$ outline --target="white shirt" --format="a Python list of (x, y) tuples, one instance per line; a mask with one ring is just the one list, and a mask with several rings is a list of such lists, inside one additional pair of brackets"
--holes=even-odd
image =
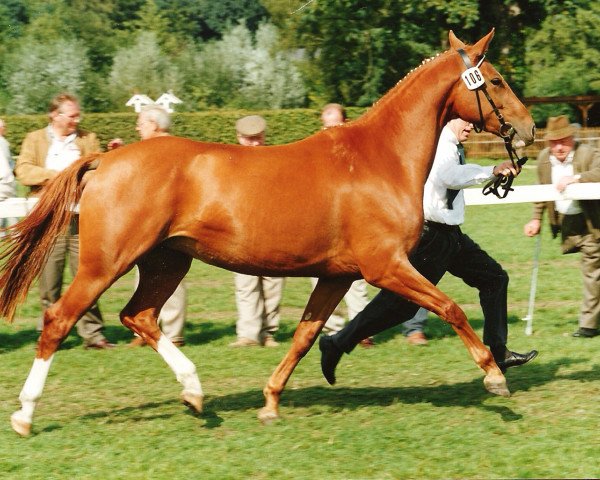
[[(574, 152), (573, 149), (567, 156), (564, 162), (560, 162), (554, 155), (550, 155), (551, 173), (552, 184), (556, 186), (562, 177), (575, 175), (574, 174), (573, 164)], [(558, 212), (562, 214), (578, 214), (582, 212), (578, 200), (555, 200), (555, 207)]]
[(78, 146), (76, 145), (75, 140), (77, 137), (77, 133), (73, 133), (69, 135), (63, 140), (59, 139), (49, 125), (48, 130), (51, 142), (49, 148), (45, 163), (46, 168), (58, 171), (62, 171), (81, 157), (81, 153)]
[[(431, 171), (425, 185), (423, 201), (425, 220), (451, 225), (459, 225), (464, 222), (465, 206), (463, 188), (482, 183), (493, 178), (493, 166), (483, 166), (472, 164), (461, 165), (458, 150), (458, 139), (449, 127), (445, 126), (441, 133)], [(447, 204), (448, 199), (447, 194), (447, 189), (460, 190), (453, 202), (453, 209), (448, 209)]]

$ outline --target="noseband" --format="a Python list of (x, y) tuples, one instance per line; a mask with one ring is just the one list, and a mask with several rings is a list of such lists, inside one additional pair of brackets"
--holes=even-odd
[[(477, 134), (483, 130), (484, 121), (480, 96), (480, 90), (484, 94), (500, 124), (500, 136), (503, 140), (513, 167), (519, 168), (525, 164), (528, 159), (527, 157), (520, 158), (512, 145), (512, 141), (516, 133), (512, 125), (508, 122), (506, 122), (502, 114), (496, 106), (488, 92), (485, 80), (479, 68), (485, 58), (485, 54), (481, 59), (477, 66), (473, 66), (466, 52), (462, 49), (457, 49), (467, 69), (462, 73), (461, 77), (469, 90), (475, 91), (480, 118), (480, 124), (473, 126)], [(511, 172), (508, 176), (501, 175), (490, 181), (483, 188), (483, 194), (487, 195), (491, 193), (501, 199), (506, 197), (510, 191), (515, 190), (511, 188), (515, 176)], [(501, 188), (504, 192), (499, 192)]]

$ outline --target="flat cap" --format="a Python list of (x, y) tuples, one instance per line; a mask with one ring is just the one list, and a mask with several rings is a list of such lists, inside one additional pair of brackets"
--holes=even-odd
[(238, 134), (246, 136), (252, 136), (257, 135), (264, 132), (266, 128), (266, 120), (262, 117), (258, 115), (251, 115), (239, 119), (236, 123), (236, 130)]

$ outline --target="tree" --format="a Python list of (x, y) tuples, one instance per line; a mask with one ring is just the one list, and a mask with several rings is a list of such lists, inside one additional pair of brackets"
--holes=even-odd
[(49, 101), (53, 96), (62, 91), (67, 91), (74, 94), (79, 94), (82, 89), (86, 72), (89, 68), (89, 64), (84, 47), (77, 41), (60, 39), (54, 42), (43, 44), (35, 43), (30, 40), (22, 43), (21, 48), (11, 57), (5, 72), (8, 93), (10, 98), (7, 108), (7, 112), (13, 114), (28, 114), (45, 112)]
[(2, 46), (7, 40), (17, 38), (21, 35), (28, 20), (26, 8), (22, 0), (4, 0), (0, 5), (0, 46)]
[[(533, 34), (526, 40), (528, 74), (525, 91), (528, 96), (551, 96), (600, 94), (600, 28), (600, 3), (591, 3), (583, 9), (573, 2), (566, 2), (562, 8), (552, 8), (552, 15), (547, 17)], [(563, 113), (573, 113), (572, 109), (566, 106), (548, 105), (536, 107), (533, 112), (537, 121), (545, 121), (548, 116)]]
[(278, 51), (276, 47), (279, 41), (278, 30), (273, 24), (261, 24), (256, 32), (255, 43), (252, 56), (246, 59), (244, 66), (244, 76), (241, 89), (242, 99), (240, 99), (241, 106), (248, 108), (282, 108), (299, 106), (304, 104), (305, 96), (305, 90), (300, 72), (294, 65), (289, 54), (284, 51)]
[(317, 0), (288, 19), (289, 28), (298, 32), (297, 44), (306, 49), (308, 60), (304, 65), (313, 102), (339, 101), (346, 104), (368, 105), (378, 98), (425, 58), (447, 48), (448, 30), (452, 28), (459, 37), (467, 42), (477, 40), (496, 26), (496, 33), (489, 55), (518, 93), (522, 91), (527, 74), (524, 62), (524, 38), (546, 13), (542, 0), (501, 0), (448, 2), (444, 0), (375, 0), (368, 2), (357, 0)]
[(202, 20), (202, 38), (206, 40), (219, 37), (234, 25), (242, 21), (247, 28), (253, 32), (257, 30), (259, 24), (268, 19), (268, 12), (258, 0), (222, 0), (218, 1), (210, 0), (198, 0), (198, 5), (199, 13)]
[[(28, 20), (26, 8), (22, 0), (4, 0), (0, 5), (0, 65), (6, 65), (10, 62), (7, 57), (15, 48), (18, 48), (18, 38), (22, 35)], [(4, 109), (6, 105), (10, 100), (6, 88), (5, 81), (0, 72), (0, 109)]]
[(168, 17), (169, 11), (168, 9), (161, 10), (158, 6), (155, 0), (146, 0), (145, 4), (141, 7), (137, 13), (137, 18), (128, 22), (132, 34), (134, 38), (141, 32), (153, 32), (162, 50), (169, 55), (176, 55), (183, 49), (187, 39), (174, 33), (175, 28), (173, 28), (174, 22)]
[(115, 55), (113, 65), (109, 77), (109, 90), (113, 107), (118, 110), (123, 110), (127, 100), (135, 93), (143, 93), (148, 95), (152, 98), (156, 98), (167, 90), (173, 90), (176, 94), (181, 85), (181, 75), (175, 64), (164, 54), (159, 45), (156, 34), (152, 32), (140, 32), (134, 45), (130, 47), (119, 49)]
[(275, 108), (303, 106), (305, 97), (305, 90), (299, 70), (295, 66), (290, 53), (278, 50), (278, 33), (276, 27), (270, 24), (261, 24), (254, 37), (249, 29), (241, 23), (224, 34), (221, 40), (212, 42), (206, 45), (195, 59), (196, 70), (193, 81), (200, 96), (194, 100), (198, 106), (225, 106), (247, 108)]
[(419, 8), (412, 7), (414, 2), (391, 0), (375, 0), (368, 2), (357, 0), (319, 0), (308, 5), (293, 22), (297, 22), (300, 44), (305, 47), (310, 61), (308, 78), (313, 80), (308, 88), (316, 92), (319, 102), (336, 100), (349, 105), (370, 105), (412, 68), (420, 63), (422, 59), (433, 54), (439, 41), (438, 28), (428, 30), (422, 27)]

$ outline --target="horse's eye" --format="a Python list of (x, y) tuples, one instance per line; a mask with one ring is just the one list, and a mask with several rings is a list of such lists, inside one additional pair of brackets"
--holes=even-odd
[(494, 86), (498, 86), (502, 84), (502, 80), (500, 78), (496, 77), (492, 79), (491, 82)]

